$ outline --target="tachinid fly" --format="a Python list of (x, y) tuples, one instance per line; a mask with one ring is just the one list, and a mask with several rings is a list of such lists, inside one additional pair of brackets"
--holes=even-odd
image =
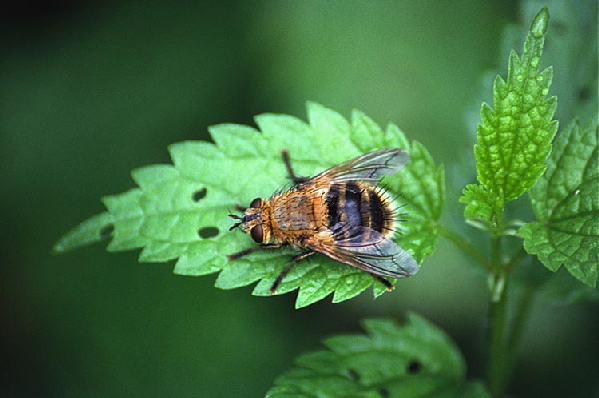
[(295, 176), (286, 149), (281, 153), (294, 187), (284, 192), (275, 194), (268, 199), (255, 198), (247, 209), (236, 205), (236, 209), (243, 212), (243, 216), (229, 215), (239, 221), (232, 226), (231, 230), (240, 226), (242, 231), (250, 235), (259, 245), (228, 256), (231, 261), (259, 250), (274, 249), (289, 246), (302, 250), (277, 277), (270, 290), (274, 295), (278, 286), (293, 265), (299, 261), (317, 252), (343, 263), (356, 267), (371, 274), (390, 290), (395, 287), (384, 277), (401, 278), (417, 273), (418, 265), (413, 257), (392, 240), (399, 222), (396, 206), (384, 189), (377, 187), (380, 177), (397, 174), (409, 160), (409, 155), (404, 149), (390, 148), (368, 153), (331, 168), (311, 178)]

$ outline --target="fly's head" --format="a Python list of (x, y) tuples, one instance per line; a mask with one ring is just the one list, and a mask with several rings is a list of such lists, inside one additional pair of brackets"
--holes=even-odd
[(239, 210), (244, 211), (242, 216), (231, 214), (228, 216), (238, 221), (229, 229), (232, 230), (240, 226), (244, 233), (249, 234), (256, 243), (262, 243), (268, 240), (263, 238), (268, 237), (269, 233), (268, 228), (266, 228), (263, 222), (263, 211), (266, 206), (264, 199), (256, 198), (251, 202), (249, 207), (244, 209), (245, 208), (238, 207)]

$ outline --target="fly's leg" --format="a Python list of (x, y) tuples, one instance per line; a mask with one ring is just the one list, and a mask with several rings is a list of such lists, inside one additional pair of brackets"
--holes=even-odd
[(384, 285), (385, 285), (387, 291), (391, 291), (395, 289), (395, 286), (391, 284), (388, 280), (381, 276), (373, 274), (370, 274), (379, 281)]
[(314, 251), (306, 251), (294, 257), (284, 270), (278, 276), (270, 289), (270, 293), (276, 296), (277, 292), (277, 288), (291, 268), (299, 261), (315, 253)]
[(284, 244), (262, 244), (262, 245), (249, 248), (233, 254), (227, 256), (229, 261), (233, 261), (239, 258), (247, 255), (254, 252), (262, 250), (280, 248), (286, 245)]
[(283, 161), (284, 161), (289, 177), (293, 182), (296, 185), (303, 183), (309, 180), (311, 178), (307, 177), (297, 177), (295, 174), (291, 165), (291, 163), (288, 150), (283, 148), (282, 153)]

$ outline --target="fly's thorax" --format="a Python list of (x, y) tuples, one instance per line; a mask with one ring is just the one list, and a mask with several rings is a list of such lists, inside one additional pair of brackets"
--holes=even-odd
[(331, 184), (329, 191), (326, 196), (326, 203), (328, 215), (327, 224), (329, 229), (333, 230), (340, 226), (348, 226), (348, 230), (354, 227), (365, 227), (381, 233), (384, 237), (389, 238), (393, 236), (398, 226), (397, 208), (394, 202), (384, 189), (362, 182), (337, 183)]
[(285, 192), (280, 193), (274, 196), (270, 200), (271, 207), (270, 214), (272, 240), (276, 242), (284, 242), (295, 245), (301, 245), (301, 241), (307, 237), (312, 235), (326, 227), (326, 208), (325, 201), (326, 187), (322, 188), (309, 184), (304, 184)]

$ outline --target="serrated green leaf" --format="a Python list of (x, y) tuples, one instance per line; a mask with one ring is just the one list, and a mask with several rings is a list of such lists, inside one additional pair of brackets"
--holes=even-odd
[(546, 173), (538, 182), (530, 193), (534, 210), (538, 221), (526, 225), (519, 230), (524, 239), (524, 247), (528, 253), (537, 255), (542, 263), (554, 272), (562, 265), (576, 278), (591, 286), (595, 286), (599, 273), (599, 193), (598, 133), (597, 120), (595, 119), (582, 128), (577, 122), (568, 125), (556, 140)]
[(405, 326), (400, 326), (389, 320), (368, 320), (364, 322), (367, 335), (345, 335), (328, 338), (324, 342), (328, 349), (300, 356), (296, 361), (297, 367), (278, 378), (275, 382), (275, 386), (266, 394), (268, 398), (328, 397), (328, 398), (374, 396), (410, 398), (435, 396), (454, 397), (490, 397), (482, 384), (478, 382), (468, 382), (465, 378), (466, 371), (464, 360), (456, 346), (445, 333), (421, 317), (411, 313)]
[[(552, 120), (557, 104), (556, 97), (545, 98), (548, 94), (553, 72), (551, 67), (541, 71), (540, 62), (548, 20), (547, 10), (545, 6), (535, 18), (525, 42), (521, 58), (513, 50), (509, 56), (508, 75), (506, 80), (496, 76), (493, 89), (493, 102), (495, 109), (483, 103), (480, 114), (481, 121), (477, 128), (477, 143), (475, 147), (478, 180), (489, 194), (483, 194), (479, 188), (475, 194), (471, 187), (468, 191), (468, 197), (464, 196), (460, 202), (470, 205), (467, 209), (468, 215), (487, 216), (489, 207), (496, 213), (501, 212), (506, 202), (516, 199), (532, 188), (545, 169), (545, 162), (551, 150), (551, 142), (557, 130), (557, 121)], [(471, 204), (470, 199), (478, 202)]]
[[(263, 114), (255, 118), (260, 129), (234, 124), (222, 124), (208, 128), (216, 144), (189, 141), (171, 145), (169, 149), (174, 165), (155, 165), (133, 170), (132, 175), (138, 187), (122, 194), (103, 198), (114, 225), (113, 239), (107, 249), (113, 251), (141, 248), (140, 262), (163, 262), (178, 258), (174, 273), (189, 275), (204, 275), (221, 271), (215, 283), (218, 288), (231, 289), (259, 282), (252, 293), (256, 295), (270, 295), (269, 288), (296, 252), (289, 249), (257, 252), (229, 263), (225, 256), (256, 245), (249, 236), (236, 232), (228, 232), (231, 222), (227, 215), (236, 204), (248, 205), (253, 198), (266, 198), (290, 183), (280, 153), (283, 148), (289, 149), (293, 167), (298, 175), (313, 176), (327, 168), (369, 151), (384, 147), (401, 147), (410, 152), (410, 161), (399, 174), (384, 179), (383, 183), (402, 206), (402, 219), (398, 243), (420, 262), (434, 251), (437, 240), (436, 222), (440, 216), (445, 195), (443, 167), (436, 167), (428, 151), (418, 142), (410, 143), (396, 125), (391, 125), (384, 131), (362, 112), (354, 111), (349, 122), (339, 114), (318, 104), (308, 103), (309, 124), (288, 115)], [(292, 268), (279, 287), (277, 292), (284, 293), (299, 289), (296, 307), (302, 307), (320, 300), (334, 292), (333, 302), (339, 302), (354, 297), (376, 282), (372, 276), (360, 270), (334, 261), (322, 255), (316, 255)], [(375, 297), (386, 291), (381, 283), (375, 283)]]

